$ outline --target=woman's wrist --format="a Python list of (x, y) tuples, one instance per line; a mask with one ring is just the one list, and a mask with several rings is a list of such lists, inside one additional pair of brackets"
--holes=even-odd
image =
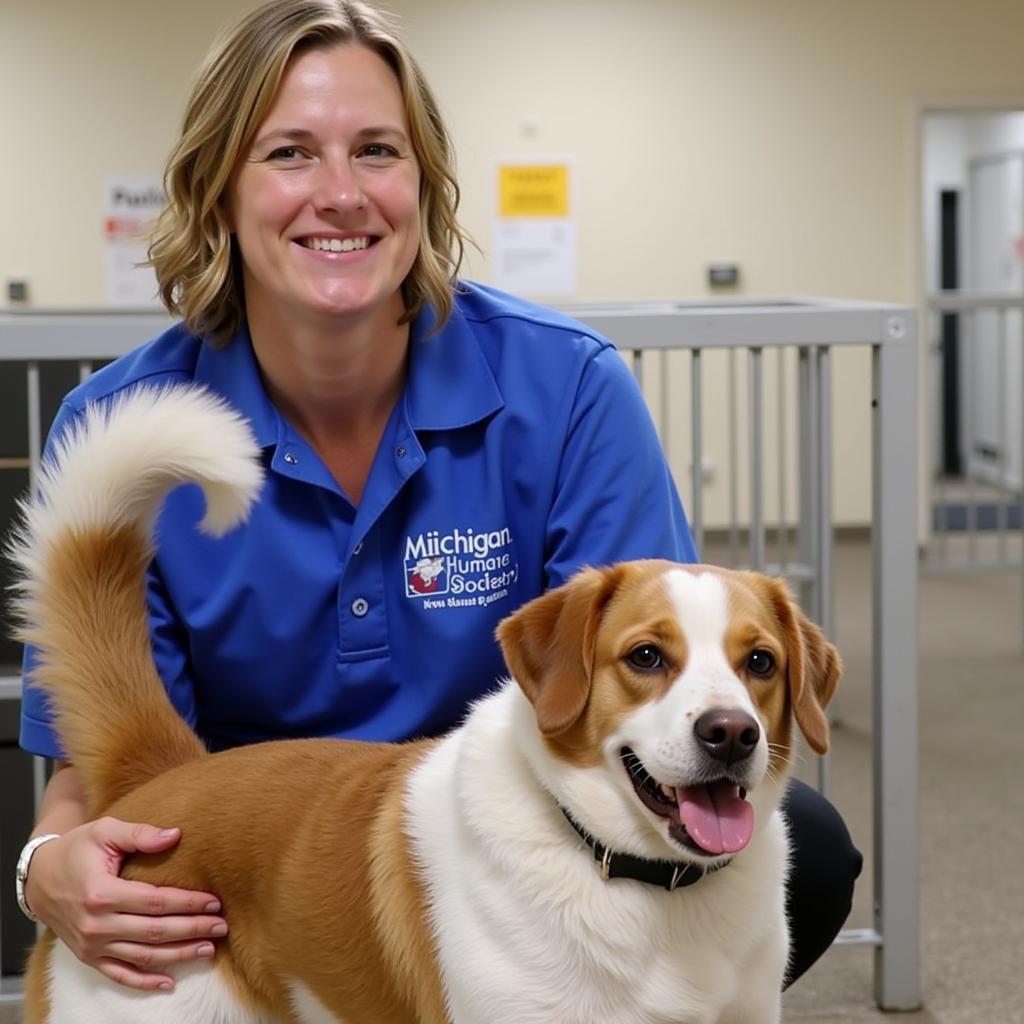
[(35, 854), (40, 847), (53, 840), (61, 837), (60, 833), (46, 833), (31, 838), (24, 846), (17, 862), (15, 883), (17, 903), (21, 911), (29, 920), (37, 923), (39, 919), (32, 910), (27, 900), (25, 890), (30, 867)]

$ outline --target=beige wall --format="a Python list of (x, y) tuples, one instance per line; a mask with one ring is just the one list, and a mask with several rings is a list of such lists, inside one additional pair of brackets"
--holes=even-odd
[[(392, 0), (451, 122), (460, 155), (464, 222), (486, 251), (490, 243), (494, 160), (506, 156), (567, 156), (578, 170), (572, 201), (579, 221), (579, 299), (690, 297), (705, 294), (704, 267), (712, 260), (735, 260), (748, 295), (812, 294), (903, 301), (918, 300), (917, 113), (923, 103), (1024, 97), (1024, 5), (1018, 0), (619, 0), (519, 0)], [(0, 190), (0, 279), (27, 277), (36, 306), (91, 306), (103, 303), (102, 180), (106, 174), (157, 172), (174, 134), (189, 76), (217, 27), (253, 5), (242, 0), (1, 0), (0, 5), (0, 95), (5, 99)], [(868, 512), (867, 364), (859, 353), (837, 359), (835, 503), (840, 521), (863, 522)], [(487, 280), (487, 256), (471, 259), (471, 275)]]

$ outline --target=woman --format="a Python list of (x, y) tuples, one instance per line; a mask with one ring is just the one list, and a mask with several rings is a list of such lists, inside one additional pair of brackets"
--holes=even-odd
[[(462, 247), (450, 142), (435, 102), (417, 66), (377, 11), (345, 0), (276, 0), (253, 13), (213, 49), (196, 82), (167, 178), (169, 197), (150, 252), (165, 302), (184, 322), (92, 377), (65, 400), (53, 437), (91, 400), (104, 400), (141, 382), (195, 381), (223, 395), (248, 417), (264, 452), (268, 483), (248, 527), (214, 543), (197, 534), (198, 494), (188, 487), (172, 494), (160, 523), (149, 592), (154, 652), (160, 673), (181, 713), (213, 749), (271, 738), (320, 735), (392, 741), (444, 731), (505, 672), (492, 633), (497, 620), (583, 566), (639, 557), (696, 558), (686, 521), (642, 398), (614, 348), (579, 324), (489, 289), (456, 282)], [(167, 849), (181, 838), (173, 823), (88, 822), (78, 772), (64, 764), (43, 703), (29, 685), (23, 704), (22, 744), (60, 763), (47, 789), (34, 835), (55, 835), (32, 850), (24, 901), (84, 961), (128, 987), (171, 988), (165, 965), (207, 956), (228, 927), (214, 894), (145, 887), (116, 877), (125, 854)], [(822, 952), (846, 916), (859, 859), (836, 813), (816, 794), (800, 786), (788, 803), (798, 854), (816, 851), (813, 864), (797, 860), (794, 976)]]

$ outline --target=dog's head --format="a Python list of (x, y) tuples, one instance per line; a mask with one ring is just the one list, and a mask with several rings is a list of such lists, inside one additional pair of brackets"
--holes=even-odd
[(565, 585), (530, 602), (499, 624), (498, 635), (508, 667), (536, 712), (542, 780), (566, 809), (605, 845), (643, 857), (685, 859), (708, 866), (741, 851), (777, 804), (793, 752), (795, 722), (815, 752), (827, 751), (829, 731), (824, 709), (834, 692), (842, 669), (838, 653), (794, 603), (784, 583), (758, 574), (656, 561), (640, 561), (581, 571)]

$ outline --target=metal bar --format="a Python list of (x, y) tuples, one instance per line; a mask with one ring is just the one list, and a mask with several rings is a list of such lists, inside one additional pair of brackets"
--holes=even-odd
[(929, 295), (927, 301), (929, 308), (937, 312), (972, 312), (977, 309), (1024, 309), (1024, 297), (1019, 292), (1015, 293), (996, 294), (965, 291), (945, 291)]
[[(757, 347), (762, 348), (813, 345), (826, 341), (831, 345), (870, 345), (878, 341), (880, 320), (891, 314), (903, 314), (905, 307), (889, 304), (786, 297), (759, 301), (596, 303), (559, 304), (559, 308), (628, 348), (635, 346), (647, 349)], [(0, 312), (0, 349), (9, 360), (106, 359), (122, 355), (173, 325), (173, 319), (161, 310), (150, 313), (84, 310)], [(1000, 300), (1014, 308), (1024, 308), (1024, 300), (1018, 295), (995, 298), (987, 304), (993, 309)], [(952, 308), (953, 297), (943, 295), (940, 308)]]
[(703, 552), (703, 489), (702, 376), (701, 349), (694, 349), (691, 354), (691, 466), (692, 488), (691, 526), (698, 552)]
[(130, 351), (149, 339), (168, 329), (175, 321), (165, 313), (125, 313), (69, 310), (60, 312), (50, 311), (0, 312), (0, 350), (6, 360), (63, 361), (113, 359)]
[(19, 976), (2, 976), (0, 980), (0, 1006), (21, 1006), (24, 998), (23, 991), (24, 980)]
[(763, 415), (764, 405), (763, 382), (763, 350), (755, 347), (750, 349), (749, 369), (750, 417), (749, 433), (750, 441), (750, 553), (752, 569), (762, 570), (766, 563), (764, 499), (764, 460)]
[(964, 561), (955, 561), (928, 563), (922, 566), (922, 572), (930, 576), (951, 576), (976, 575), (980, 572), (997, 574), (1002, 573), (1017, 573), (1022, 567), (1022, 561), (1016, 558), (1011, 561), (994, 558), (982, 558), (970, 562)]
[(1009, 441), (1008, 404), (1006, 400), (1007, 378), (1007, 318), (1005, 308), (997, 311), (998, 320), (997, 343), (997, 377), (996, 414), (999, 435), (996, 471), (997, 475), (996, 522), (998, 554), (1001, 559), (1007, 558), (1008, 505), (1005, 499), (1008, 485), (1008, 463)]
[(42, 440), (40, 374), (38, 362), (30, 361), (26, 368), (27, 406), (29, 458), (29, 479), (30, 493), (35, 494), (38, 485), (41, 462)]
[[(832, 597), (832, 478), (831, 465), (832, 443), (831, 360), (830, 348), (822, 346), (818, 351), (817, 364), (817, 394), (816, 463), (814, 476), (815, 500), (817, 515), (815, 530), (816, 540), (815, 562), (817, 569), (815, 603), (815, 618), (827, 635), (834, 636)], [(826, 755), (818, 758), (818, 789), (826, 796), (830, 791), (831, 759)], [(832, 715), (836, 715), (836, 708), (832, 707)]]
[(560, 305), (560, 309), (610, 338), (633, 339), (630, 343), (646, 348), (764, 348), (819, 344), (826, 340), (830, 345), (868, 345), (878, 338), (880, 318), (888, 312), (902, 311), (903, 307), (843, 302), (829, 305), (816, 300), (812, 306), (796, 299), (761, 303), (715, 303), (695, 304), (680, 303), (580, 304)]
[(962, 411), (966, 434), (963, 469), (966, 496), (965, 513), (965, 528), (967, 536), (968, 560), (973, 561), (977, 556), (976, 545), (977, 539), (975, 473), (972, 465), (974, 456), (974, 442), (977, 431), (977, 420), (974, 397), (975, 373), (974, 359), (979, 349), (978, 311), (971, 311), (965, 318), (968, 340), (966, 356), (961, 367), (963, 381), (962, 398)]
[[(30, 361), (26, 368), (29, 462), (29, 493), (33, 495), (37, 492), (40, 476), (43, 442), (43, 432), (41, 402), (40, 371), (38, 362)], [(46, 763), (44, 758), (36, 756), (33, 760), (33, 799), (35, 811), (37, 816), (46, 785)]]
[(79, 360), (79, 379), (80, 383), (85, 381), (93, 373), (94, 363), (92, 360)]
[(828, 636), (834, 634), (832, 599), (832, 480), (831, 465), (832, 431), (831, 374), (831, 353), (829, 347), (823, 346), (818, 350), (817, 367), (817, 437), (814, 482), (816, 493), (815, 499), (816, 515), (816, 543), (815, 562), (818, 567), (818, 583), (815, 606), (816, 619)]
[[(817, 547), (816, 532), (817, 515), (815, 490), (812, 484), (816, 457), (816, 362), (817, 356), (816, 349), (801, 347), (798, 353), (799, 510), (798, 549), (801, 563), (814, 567)], [(810, 578), (800, 582), (800, 604), (809, 611), (813, 608), (817, 586), (817, 576), (813, 573)]]
[[(657, 407), (656, 430), (666, 461), (671, 465), (670, 446), (671, 433), (669, 419), (669, 405), (666, 381), (667, 375), (666, 371), (668, 352), (664, 351), (657, 356), (653, 365), (659, 399)], [(654, 419), (653, 410), (650, 411)], [(647, 401), (649, 408), (651, 403)]]
[(778, 477), (778, 506), (777, 555), (779, 564), (785, 567), (788, 563), (788, 537), (787, 494), (788, 483), (786, 468), (787, 457), (786, 432), (786, 418), (789, 407), (787, 399), (785, 359), (784, 354), (785, 350), (779, 349), (777, 355), (777, 455)]
[[(939, 513), (934, 526), (939, 536), (939, 557), (945, 559), (949, 557), (949, 489), (946, 479), (944, 457), (940, 456), (941, 462), (939, 468), (937, 494), (929, 505), (929, 509), (935, 509), (935, 497), (937, 497)], [(932, 379), (940, 381), (945, 373), (945, 351), (942, 346), (942, 314), (937, 314), (932, 323), (937, 327), (934, 345), (939, 358), (938, 375)], [(964, 442), (963, 432), (959, 432), (959, 450), (957, 460), (962, 473), (966, 465), (963, 448)], [(942, 403), (937, 401), (935, 405), (936, 409), (936, 423), (942, 423), (945, 412)], [(959, 353), (959, 366), (964, 367), (963, 350)], [(940, 383), (937, 392), (942, 394), (942, 387)], [(963, 369), (960, 374), (963, 380)], [(962, 340), (958, 337), (957, 342)]]
[(735, 349), (729, 349), (727, 358), (728, 364), (728, 424), (729, 476), (729, 563), (733, 567), (739, 564), (739, 511), (738, 507), (739, 477), (738, 422), (738, 401), (737, 358)]
[(916, 487), (916, 446), (910, 442), (916, 435), (917, 364), (912, 313), (888, 318), (888, 341), (873, 348), (873, 607), (874, 849), (875, 928), (884, 941), (875, 951), (875, 995), (882, 1009), (911, 1010), (920, 1006), (918, 854), (918, 799)]
[(872, 929), (844, 929), (834, 940), (834, 945), (864, 945), (881, 946), (883, 942), (882, 936)]
[(671, 465), (671, 454), (670, 450), (671, 426), (670, 414), (671, 410), (671, 396), (669, 384), (670, 378), (670, 352), (666, 350), (660, 355), (659, 398), (660, 413), (659, 420), (659, 436), (667, 459)]
[(636, 348), (633, 350), (632, 363), (632, 372), (642, 392), (643, 390), (643, 370), (644, 354), (642, 348)]

